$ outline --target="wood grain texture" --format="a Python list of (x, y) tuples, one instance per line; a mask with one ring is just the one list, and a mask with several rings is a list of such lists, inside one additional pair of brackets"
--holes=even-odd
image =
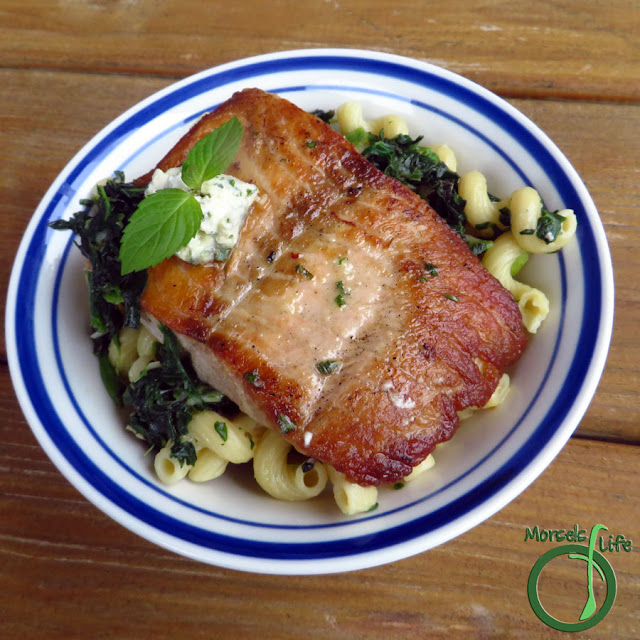
[[(331, 576), (281, 577), (235, 572), (200, 564), (153, 545), (110, 520), (84, 498), (58, 472), (31, 433), (11, 388), (2, 329), (0, 348), (0, 638), (22, 637), (28, 640), (202, 638), (434, 639), (546, 639), (566, 636), (546, 627), (534, 616), (526, 597), (526, 582), (533, 563), (554, 544), (524, 540), (526, 527), (569, 528), (576, 524), (586, 529), (599, 522), (633, 540), (633, 552), (608, 555), (619, 581), (615, 607), (603, 622), (586, 632), (571, 635), (578, 640), (631, 639), (640, 635), (640, 463), (640, 342), (636, 323), (640, 313), (640, 217), (637, 160), (640, 156), (640, 63), (639, 40), (640, 12), (634, 0), (561, 0), (554, 2), (452, 0), (446, 3), (370, 0), (275, 0), (270, 3), (181, 0), (3, 0), (0, 4), (0, 284), (6, 292), (11, 265), (24, 229), (49, 185), (75, 153), (115, 116), (175, 79), (229, 60), (271, 51), (332, 46), (370, 48), (428, 60), (459, 73), (504, 96), (548, 133), (577, 169), (597, 204), (610, 243), (616, 280), (616, 314), (612, 344), (604, 376), (578, 431), (551, 465), (521, 496), (476, 528), (431, 551), (383, 567)], [(572, 560), (540, 578), (545, 602), (558, 617), (573, 617), (586, 598), (584, 567)], [(5, 295), (0, 303), (3, 329)]]
[(640, 65), (637, 35), (640, 21), (634, 0), (613, 0), (605, 5), (594, 0), (542, 2), (488, 0), (482, 3), (454, 0), (444, 3), (373, 0), (329, 0), (254, 2), (246, 0), (230, 3), (217, 0), (204, 4), (195, 0), (136, 1), (132, 0), (32, 1), (4, 0), (0, 9), (0, 57), (4, 66), (29, 69), (48, 68), (109, 73), (157, 74), (183, 76), (223, 62), (272, 51), (330, 46), (372, 49), (402, 54), (429, 61), (462, 74), (503, 95), (624, 100), (637, 100), (640, 96)]

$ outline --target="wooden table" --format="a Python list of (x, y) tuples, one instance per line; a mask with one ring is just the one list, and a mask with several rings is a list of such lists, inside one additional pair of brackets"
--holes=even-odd
[[(482, 525), (430, 552), (379, 568), (329, 576), (292, 578), (245, 574), (196, 563), (152, 545), (107, 518), (68, 484), (36, 443), (16, 401), (9, 378), (4, 338), (1, 343), (0, 502), (0, 637), (43, 638), (417, 638), (560, 638), (536, 618), (527, 601), (526, 584), (531, 567), (547, 546), (524, 543), (525, 528), (537, 523), (553, 529), (602, 523), (634, 540), (632, 552), (609, 555), (618, 579), (617, 600), (611, 613), (597, 626), (575, 638), (640, 638), (640, 364), (640, 217), (638, 179), (640, 112), (639, 5), (633, 0), (570, 0), (548, 3), (451, 0), (447, 3), (345, 0), (198, 2), (191, 0), (81, 0), (53, 3), (42, 0), (0, 1), (0, 244), (0, 275), (5, 290), (20, 237), (45, 190), (79, 147), (124, 109), (179, 78), (226, 61), (270, 51), (325, 46), (379, 49), (433, 62), (480, 83), (509, 100), (551, 136), (580, 173), (599, 208), (613, 254), (617, 290), (615, 328), (607, 367), (594, 399), (576, 434), (542, 476), (516, 500)], [(583, 578), (563, 574), (549, 586), (560, 612), (575, 607), (575, 589), (586, 591)]]

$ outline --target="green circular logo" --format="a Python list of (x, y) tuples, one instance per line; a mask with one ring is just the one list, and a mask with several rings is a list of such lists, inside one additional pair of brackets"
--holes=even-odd
[[(529, 576), (527, 589), (529, 601), (533, 610), (540, 620), (553, 629), (569, 632), (575, 632), (588, 629), (599, 623), (610, 611), (614, 603), (617, 586), (615, 574), (609, 561), (600, 553), (594, 549), (578, 544), (569, 544), (557, 547), (543, 554), (534, 565)], [(565, 554), (571, 559), (577, 559), (584, 560), (587, 564), (588, 598), (578, 622), (574, 623), (557, 620), (548, 613), (541, 604), (538, 592), (538, 580), (543, 569), (552, 559)], [(596, 569), (599, 576), (605, 582), (607, 591), (605, 599), (601, 607), (597, 611), (593, 590), (592, 569)]]

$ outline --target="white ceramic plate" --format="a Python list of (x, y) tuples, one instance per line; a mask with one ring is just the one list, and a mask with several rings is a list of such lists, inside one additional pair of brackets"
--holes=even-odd
[[(564, 445), (585, 412), (601, 375), (611, 334), (613, 311), (613, 278), (609, 252), (598, 213), (578, 175), (554, 144), (522, 114), (488, 91), (452, 73), (418, 61), (375, 52), (344, 50), (303, 50), (265, 55), (213, 68), (172, 85), (124, 113), (89, 142), (66, 167), (48, 191), (34, 215), (16, 257), (9, 290), (6, 323), (10, 367), (17, 395), (34, 433), (59, 469), (85, 496), (115, 520), (153, 542), (200, 561), (247, 571), (287, 574), (314, 574), (366, 568), (422, 552), (461, 534), (502, 508), (537, 477)], [(149, 170), (199, 116), (228, 98), (236, 90), (254, 86), (275, 92), (306, 109), (332, 108), (347, 100), (360, 99), (369, 118), (393, 112), (405, 116), (413, 134), (423, 134), (428, 144), (448, 143), (457, 153), (460, 173), (477, 168), (487, 175), (491, 191), (504, 196), (525, 183), (538, 189), (550, 208), (574, 208), (579, 224), (576, 240), (559, 254), (532, 259), (526, 269), (527, 282), (543, 289), (551, 300), (551, 314), (512, 373), (514, 385), (507, 403), (499, 409), (482, 412), (463, 425), (451, 442), (438, 449), (436, 468), (401, 491), (381, 490), (377, 511), (357, 517), (342, 517), (330, 494), (306, 503), (282, 503), (265, 496), (254, 483), (249, 469), (241, 468), (203, 486), (185, 481), (170, 489), (158, 483), (143, 446), (128, 433), (102, 386), (87, 334), (87, 298), (83, 278), (83, 261), (69, 234), (49, 230), (48, 222), (79, 210), (78, 199), (88, 196), (95, 182), (121, 169), (131, 179)]]

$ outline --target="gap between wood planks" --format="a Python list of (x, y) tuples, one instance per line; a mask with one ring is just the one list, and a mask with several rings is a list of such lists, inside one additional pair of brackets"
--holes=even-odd
[[(4, 65), (0, 64), (0, 71), (7, 71), (31, 73), (64, 73), (72, 75), (111, 76), (152, 80), (167, 80), (171, 83), (179, 81), (218, 65), (204, 66), (198, 70), (189, 70), (181, 74), (171, 70), (166, 72), (160, 71), (145, 71), (116, 69), (108, 66), (92, 68), (77, 66), (60, 67), (43, 65), (23, 66)], [(507, 88), (497, 89), (489, 89), (495, 95), (507, 100), (511, 99), (584, 102), (598, 104), (627, 105), (640, 104), (640, 99), (627, 95), (609, 95), (605, 97), (599, 94), (584, 92), (569, 92), (560, 88), (556, 89), (533, 89), (519, 90), (515, 88)], [(484, 88), (488, 88), (481, 81), (473, 79), (461, 73), (451, 71), (473, 82)], [(218, 64), (227, 64), (226, 60)]]

